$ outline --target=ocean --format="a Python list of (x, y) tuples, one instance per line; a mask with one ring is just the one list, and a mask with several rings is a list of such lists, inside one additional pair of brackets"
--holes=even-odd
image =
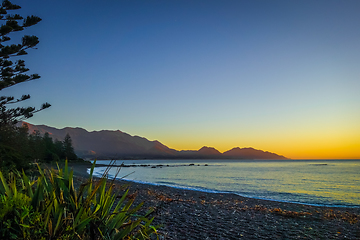
[[(360, 160), (222, 160), (210, 160), (117, 160), (116, 165), (134, 165), (151, 165), (146, 167), (122, 167), (117, 177), (125, 180), (156, 185), (164, 185), (176, 188), (183, 188), (198, 191), (221, 193), (232, 193), (247, 197), (320, 206), (341, 207), (360, 207)], [(101, 176), (107, 167), (95, 167), (94, 175)], [(115, 166), (108, 173), (108, 178), (113, 178), (119, 167)], [(97, 164), (109, 164), (110, 160), (98, 160)]]

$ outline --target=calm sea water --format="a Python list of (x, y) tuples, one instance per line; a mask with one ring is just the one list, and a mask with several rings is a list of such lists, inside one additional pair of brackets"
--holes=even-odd
[[(283, 160), (279, 161), (271, 160), (256, 161), (252, 160), (135, 160), (118, 160), (115, 164), (150, 164), (151, 166), (160, 165), (165, 165), (157, 168), (145, 167), (122, 167), (118, 179), (123, 177), (127, 180), (158, 185), (165, 185), (173, 187), (190, 189), (209, 192), (225, 192), (234, 193), (242, 196), (279, 201), (293, 202), (312, 205), (354, 207), (360, 207), (360, 160)], [(105, 167), (95, 167), (95, 174), (99, 176), (104, 172)], [(109, 177), (113, 177), (116, 173), (117, 167), (113, 167), (109, 172)], [(96, 163), (107, 164), (111, 161), (100, 160)]]

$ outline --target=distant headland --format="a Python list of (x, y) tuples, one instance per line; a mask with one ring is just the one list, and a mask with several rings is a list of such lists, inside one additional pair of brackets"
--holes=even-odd
[(37, 130), (42, 135), (47, 132), (54, 139), (63, 139), (67, 133), (70, 135), (72, 140), (75, 152), (79, 157), (91, 159), (178, 159), (270, 159), (283, 160), (288, 158), (271, 152), (250, 148), (242, 148), (236, 147), (222, 153), (212, 147), (205, 146), (198, 150), (183, 150), (179, 151), (168, 147), (158, 141), (151, 141), (143, 137), (133, 136), (127, 133), (118, 130), (114, 131), (109, 130), (93, 131), (90, 132), (82, 128), (72, 128), (68, 127), (60, 129), (43, 125), (34, 125), (24, 122), (19, 123), (24, 124), (28, 127), (30, 134)]

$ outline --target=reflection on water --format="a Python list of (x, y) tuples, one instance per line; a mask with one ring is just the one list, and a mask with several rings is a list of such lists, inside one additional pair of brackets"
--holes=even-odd
[[(120, 176), (130, 175), (125, 179), (151, 183), (203, 190), (211, 190), (236, 193), (244, 196), (284, 201), (297, 202), (309, 204), (352, 206), (360, 207), (360, 160), (320, 160), (272, 161), (274, 160), (261, 161), (227, 160), (145, 160), (138, 161), (128, 160), (121, 161), (117, 164), (148, 164), (155, 165), (160, 164), (165, 166), (156, 168), (146, 167), (130, 167), (121, 169)], [(100, 174), (104, 171), (105, 167), (97, 167), (95, 171)], [(109, 172), (110, 175), (116, 173), (116, 167)], [(97, 161), (105, 164), (110, 161)], [(166, 165), (173, 166), (178, 167), (166, 167)], [(190, 162), (195, 165), (189, 166)]]

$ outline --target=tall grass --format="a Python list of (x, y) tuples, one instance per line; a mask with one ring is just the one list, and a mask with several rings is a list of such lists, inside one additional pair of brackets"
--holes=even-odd
[(149, 239), (151, 235), (155, 233), (157, 228), (151, 225), (153, 219), (148, 217), (150, 212), (144, 215), (137, 214), (142, 204), (132, 207), (134, 198), (127, 198), (128, 190), (123, 195), (114, 194), (114, 184), (107, 184), (107, 178), (104, 176), (96, 181), (92, 178), (95, 162), (92, 166), (88, 180), (76, 189), (74, 185), (73, 170), (69, 171), (67, 161), (63, 169), (51, 170), (39, 168), (39, 176), (32, 181), (24, 173), (20, 174), (10, 173), (7, 181), (0, 170), (0, 239), (125, 239)]

